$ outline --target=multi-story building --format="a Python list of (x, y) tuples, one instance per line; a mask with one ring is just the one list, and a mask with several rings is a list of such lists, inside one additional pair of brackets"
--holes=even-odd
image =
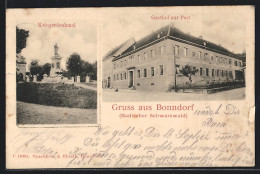
[(205, 40), (201, 37), (198, 38), (183, 32), (177, 28), (172, 23), (146, 36), (138, 41), (131, 39), (112, 50), (103, 58), (103, 69), (102, 86), (105, 88), (128, 88), (133, 87), (138, 90), (141, 89), (167, 91), (177, 86), (188, 84), (189, 79), (187, 77), (183, 76), (180, 70), (187, 65), (191, 67), (196, 67), (197, 73), (192, 78), (192, 85), (200, 85), (212, 83), (221, 83), (229, 81), (243, 80), (243, 59), (239, 56), (229, 51), (221, 46)]

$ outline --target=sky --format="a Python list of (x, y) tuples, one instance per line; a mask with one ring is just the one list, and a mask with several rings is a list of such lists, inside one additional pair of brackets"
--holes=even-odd
[[(82, 59), (87, 61), (91, 63), (95, 62), (97, 59), (97, 35), (96, 24), (92, 22), (84, 21), (76, 21), (76, 28), (47, 28), (37, 27), (37, 24), (23, 23), (17, 25), (19, 29), (24, 29), (29, 31), (29, 36), (27, 39), (27, 43), (26, 47), (22, 50), (21, 54), (26, 58), (27, 64), (27, 71), (29, 65), (32, 60), (39, 60), (39, 64), (42, 65), (46, 63), (51, 63), (51, 58), (54, 54), (54, 46), (57, 42), (59, 48), (58, 53), (62, 58), (61, 62), (61, 66), (64, 70), (66, 66), (66, 61), (69, 56), (74, 53), (78, 53)], [(49, 22), (52, 23), (57, 23), (55, 22)]]
[[(29, 36), (27, 40), (27, 46), (21, 52), (26, 59), (28, 65), (33, 60), (38, 59), (40, 64), (51, 63), (51, 58), (54, 54), (54, 46), (56, 42), (59, 48), (59, 54), (62, 58), (61, 67), (65, 68), (66, 61), (69, 56), (75, 52), (79, 54), (82, 59), (92, 63), (98, 59), (100, 59), (111, 50), (122, 43), (131, 38), (138, 40), (156, 30), (171, 23), (182, 31), (197, 37), (202, 36), (204, 39), (220, 45), (235, 53), (242, 53), (246, 47), (246, 21), (247, 23), (246, 12), (240, 7), (180, 7), (166, 8), (162, 7), (158, 8), (147, 7), (143, 8), (133, 7), (135, 8), (102, 8), (102, 12), (91, 11), (86, 17), (80, 13), (70, 16), (70, 20), (76, 23), (76, 28), (41, 28), (37, 27), (37, 23), (20, 23), (16, 26), (23, 29), (29, 30)], [(154, 16), (163, 16), (178, 16), (179, 19), (155, 20), (150, 17)], [(188, 19), (180, 19), (180, 16), (190, 17)], [(73, 20), (79, 18), (81, 20)], [(52, 23), (58, 22), (54, 20)]]
[[(156, 30), (171, 23), (176, 27), (185, 32), (197, 37), (202, 36), (206, 40), (217, 44), (221, 44), (222, 46), (235, 53), (241, 53), (246, 49), (245, 42), (246, 38), (245, 34), (246, 30), (245, 24), (247, 19), (244, 14), (237, 9), (232, 9), (214, 8), (216, 9), (204, 8), (201, 9), (196, 7), (192, 9), (177, 8), (174, 13), (172, 9), (159, 10), (152, 12), (148, 9), (147, 11), (143, 10), (134, 11), (130, 9), (123, 12), (116, 13), (104, 16), (101, 33), (102, 43), (102, 51), (101, 55), (104, 56), (109, 51), (132, 37), (137, 41), (138, 40)], [(178, 19), (154, 20), (153, 21), (152, 16), (162, 16), (160, 15), (169, 16), (179, 16)], [(190, 17), (189, 20), (180, 19), (180, 16)]]

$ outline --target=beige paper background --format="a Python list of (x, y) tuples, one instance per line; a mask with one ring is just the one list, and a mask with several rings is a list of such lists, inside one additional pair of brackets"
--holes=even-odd
[[(6, 112), (6, 160), (8, 169), (27, 168), (84, 168), (129, 167), (180, 167), (247, 166), (254, 166), (255, 157), (254, 122), (254, 49), (254, 6), (220, 6), (216, 7), (147, 7), (117, 8), (94, 8), (60, 9), (7, 9), (6, 33), (7, 37), (6, 70)], [(149, 20), (148, 17), (152, 14), (163, 14), (174, 13), (178, 13), (191, 15), (218, 13), (220, 20), (231, 14), (239, 12), (245, 15), (244, 25), (246, 29), (246, 51), (247, 55), (246, 68), (246, 100), (196, 101), (146, 102), (102, 102), (102, 89), (101, 85), (102, 57), (106, 52), (107, 40), (102, 39), (102, 29), (106, 24), (116, 28), (116, 25), (112, 25), (115, 18), (123, 18)], [(101, 133), (97, 133), (98, 127), (88, 127), (88, 125), (54, 127), (50, 128), (44, 128), (40, 124), (33, 128), (18, 128), (16, 124), (16, 86), (15, 77), (16, 47), (15, 26), (23, 21), (38, 22), (49, 21), (50, 19), (64, 22), (76, 20), (89, 20), (96, 21), (97, 27), (98, 92), (98, 109)], [(222, 113), (212, 116), (195, 116), (193, 111), (188, 111), (188, 119), (172, 118), (136, 118), (120, 119), (118, 115), (122, 113), (136, 113), (147, 114), (154, 113), (163, 114), (172, 113), (172, 111), (137, 111), (113, 111), (111, 108), (113, 104), (124, 105), (132, 105), (136, 108), (141, 105), (150, 105), (154, 107), (158, 104), (167, 105), (189, 105), (194, 104), (194, 110), (200, 110), (207, 106), (216, 109), (220, 104), (224, 105), (231, 104), (239, 108), (240, 112), (238, 115), (226, 115)], [(199, 131), (199, 135), (208, 135), (208, 140), (203, 139), (196, 142), (196, 150), (180, 149), (191, 145), (195, 141), (191, 138), (185, 143), (183, 138), (176, 138), (176, 134), (189, 128), (189, 134), (195, 135)], [(45, 153), (63, 156), (65, 154), (90, 155), (86, 159), (78, 158), (43, 158), (33, 158), (33, 155), (41, 155)], [(207, 127), (202, 125), (209, 118), (213, 118), (216, 122), (227, 123), (225, 127)], [(172, 142), (170, 151), (154, 148), (166, 142)], [(228, 132), (231, 137), (220, 140), (215, 138)], [(164, 136), (172, 127), (174, 134), (170, 137)], [(29, 155), (29, 158), (18, 158), (13, 156), (20, 154)], [(152, 137), (146, 133), (152, 127), (155, 131)], [(101, 158), (97, 154), (103, 154)], [(133, 129), (128, 137), (127, 134)], [(224, 150), (220, 152), (221, 146)], [(115, 32), (115, 39), (118, 39)], [(222, 156), (218, 157), (221, 152)]]

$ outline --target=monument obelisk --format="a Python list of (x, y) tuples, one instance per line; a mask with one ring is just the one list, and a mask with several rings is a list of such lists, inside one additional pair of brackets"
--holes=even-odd
[(59, 47), (57, 46), (57, 42), (54, 46), (54, 56), (51, 57), (52, 61), (50, 75), (50, 77), (55, 77), (59, 75), (57, 74), (61, 72), (61, 59), (63, 59), (59, 56), (58, 51)]

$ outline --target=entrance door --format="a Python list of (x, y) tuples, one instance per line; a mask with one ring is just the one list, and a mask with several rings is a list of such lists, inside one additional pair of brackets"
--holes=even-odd
[(129, 87), (132, 87), (133, 85), (133, 71), (129, 71)]
[(107, 88), (110, 88), (110, 77), (108, 77)]

